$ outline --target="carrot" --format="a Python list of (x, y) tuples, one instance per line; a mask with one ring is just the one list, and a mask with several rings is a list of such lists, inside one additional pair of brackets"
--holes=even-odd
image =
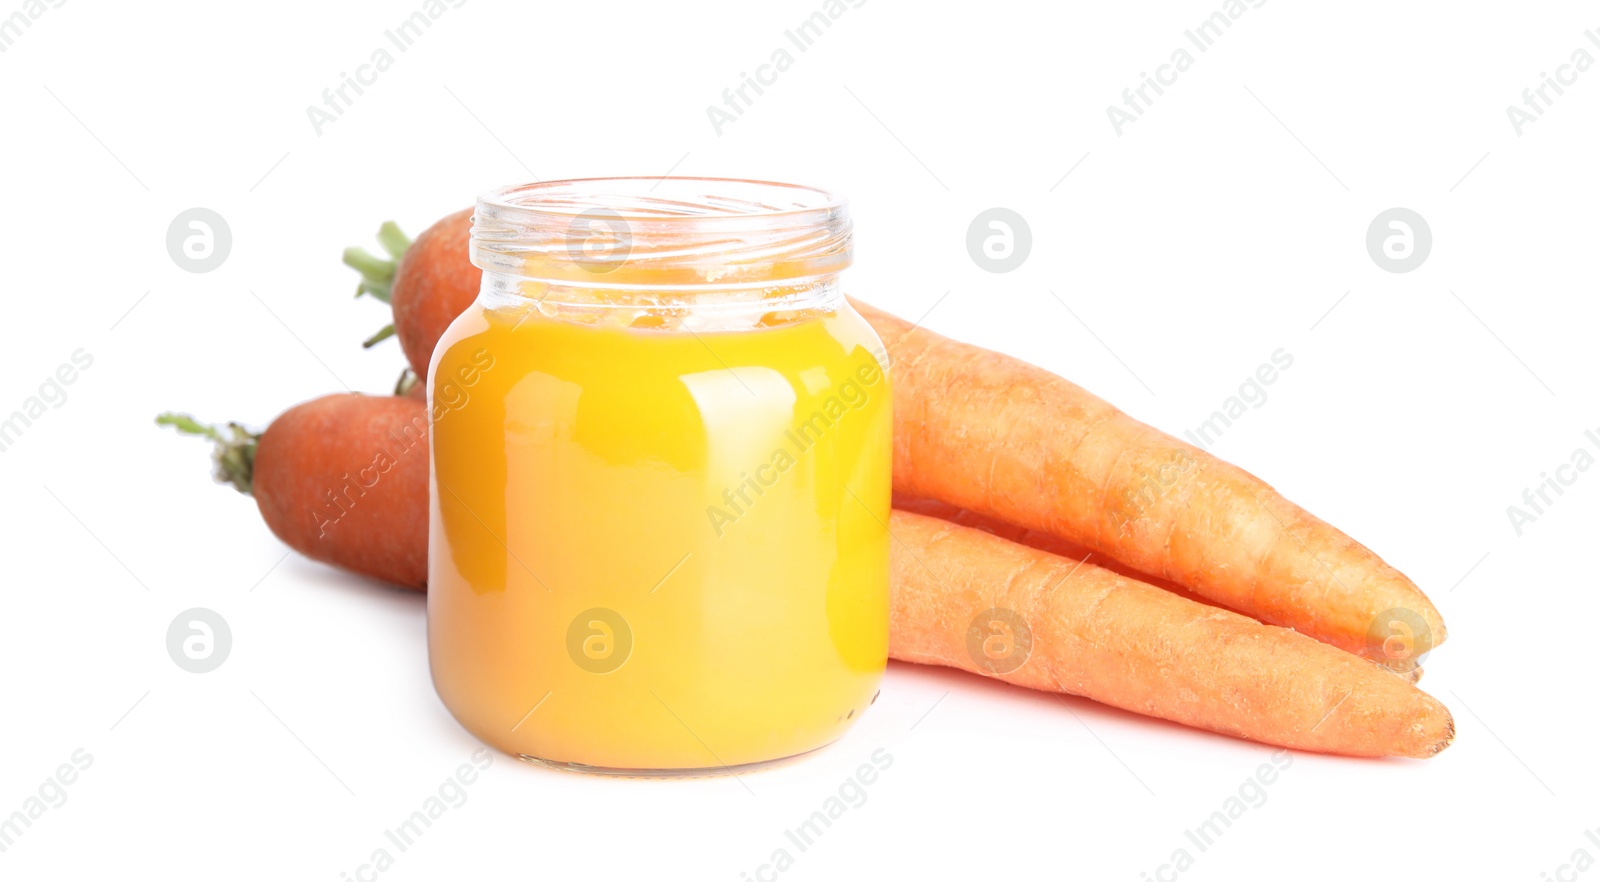
[(1267, 626), (1233, 612), (1203, 605), (1099, 567), (1031, 549), (975, 529), (904, 511), (895, 511), (891, 523), (891, 656), (900, 660), (953, 667), (1029, 688), (1080, 695), (1123, 709), (1268, 744), (1343, 755), (1429, 757), (1448, 746), (1455, 732), (1446, 706), (1379, 666), (1285, 628)]
[[(1285, 499), (1259, 478), (1136, 420), (1063, 378), (1019, 360), (947, 339), (855, 300), (856, 307), (877, 330), (895, 367), (895, 490), (905, 496), (933, 499), (1018, 528), (1047, 550), (1091, 549), (1113, 568), (1127, 568), (1270, 623), (1286, 626), (1413, 675), (1419, 658), (1447, 637), (1443, 618), (1416, 585), (1364, 546)], [(432, 350), (451, 321), (473, 301), (482, 274), (468, 260), (471, 209), (447, 216), (419, 238), (392, 273), (397, 333), (417, 375), (424, 377)], [(1044, 536), (1064, 542), (1052, 549)]]
[[(892, 502), (896, 510), (942, 519), (965, 527), (982, 531), (1036, 550), (1094, 565), (1125, 578), (1151, 585), (1200, 604), (1219, 608), (1223, 607), (1176, 584), (1140, 573), (1102, 554), (1089, 551), (1057, 537), (1009, 524), (934, 500), (918, 499), (897, 494)], [(1383, 659), (1383, 669), (1402, 677), (1408, 682), (1415, 684), (1422, 678), (1423, 670), (1420, 664), (1405, 665), (1394, 659)]]
[[(884, 341), (895, 369), (895, 491), (915, 497), (928, 497), (1083, 546), (1268, 623), (1287, 626), (1351, 652), (1406, 667), (1446, 637), (1444, 622), (1426, 596), (1408, 579), (1367, 548), (1293, 504), (1255, 476), (1138, 421), (1068, 381), (1017, 359), (945, 338), (856, 301)], [(1394, 659), (1394, 627), (1408, 631), (1407, 658)]]
[(384, 261), (356, 248), (346, 250), (343, 261), (363, 274), (357, 296), (366, 293), (392, 305), (393, 324), (367, 340), (368, 347), (394, 333), (416, 377), (426, 377), (433, 350), (448, 325), (473, 302), (478, 293), (482, 272), (469, 262), (469, 245), (473, 212), (470, 208), (446, 216), (424, 231), (414, 242), (409, 242), (391, 221), (381, 226), (378, 238), (392, 258)]
[(415, 398), (335, 394), (301, 404), (280, 415), (264, 433), (256, 434), (235, 423), (222, 428), (204, 426), (186, 415), (164, 414), (156, 422), (214, 441), (215, 479), (255, 498), (264, 520), (278, 539), (307, 557), (398, 585), (423, 589), (427, 580), (428, 480), (427, 412), (425, 403)]

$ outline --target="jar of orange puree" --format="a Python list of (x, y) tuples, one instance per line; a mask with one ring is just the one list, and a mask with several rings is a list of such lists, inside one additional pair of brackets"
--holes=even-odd
[(806, 753), (836, 740), (876, 697), (887, 656), (891, 421), (890, 379), (880, 339), (844, 298), (839, 276), (852, 260), (852, 225), (844, 200), (814, 188), (744, 180), (619, 178), (548, 182), (502, 189), (480, 198), (475, 213), (470, 256), (484, 272), (479, 298), (448, 330), (435, 351), (429, 383), (433, 420), (428, 637), (433, 680), (444, 703), (465, 728), (496, 748), (542, 765), (612, 774), (670, 775), (728, 772)]

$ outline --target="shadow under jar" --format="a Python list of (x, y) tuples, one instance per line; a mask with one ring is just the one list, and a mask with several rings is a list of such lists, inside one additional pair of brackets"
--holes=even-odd
[(429, 378), (432, 459), (428, 636), (433, 683), (446, 706), (466, 729), (497, 749), (546, 765), (612, 774), (699, 774), (732, 771), (805, 753), (836, 740), (875, 698), (887, 658), (891, 419), (890, 379), (881, 340), (845, 300), (838, 278), (853, 256), (846, 203), (826, 192), (787, 184), (696, 178), (615, 178), (549, 182), (503, 189), (481, 197), (475, 210), (471, 261), (484, 271), (479, 298), (440, 339)]

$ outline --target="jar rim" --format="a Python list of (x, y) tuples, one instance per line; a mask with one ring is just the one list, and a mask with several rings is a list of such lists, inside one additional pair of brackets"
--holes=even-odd
[(473, 217), (471, 260), (479, 269), (508, 277), (601, 287), (700, 286), (750, 286), (833, 275), (851, 264), (853, 253), (853, 229), (847, 200), (833, 191), (811, 186), (736, 178), (663, 176), (564, 179), (500, 187), (479, 197)]
[[(819, 187), (755, 179), (701, 176), (610, 176), (552, 180), (501, 186), (480, 195), (476, 203), (480, 208), (545, 215), (567, 220), (597, 209), (610, 209), (629, 221), (787, 218), (814, 213), (834, 212), (848, 208), (849, 200), (835, 192)], [(773, 205), (735, 199), (735, 189), (745, 188), (753, 199), (761, 191), (773, 196), (814, 196), (807, 204)], [(698, 191), (702, 185), (715, 185), (716, 196)], [(684, 199), (683, 192), (699, 194), (695, 200)], [(628, 190), (646, 185), (642, 195)], [(625, 198), (638, 198), (640, 203), (628, 204)], [(667, 188), (660, 196), (652, 196), (661, 187)]]

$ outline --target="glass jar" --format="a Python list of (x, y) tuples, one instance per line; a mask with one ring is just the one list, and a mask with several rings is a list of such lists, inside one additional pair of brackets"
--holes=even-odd
[(891, 422), (890, 380), (880, 339), (843, 296), (838, 276), (852, 261), (851, 223), (845, 202), (821, 190), (752, 180), (619, 178), (548, 182), (498, 190), (478, 200), (471, 260), (484, 271), (479, 299), (444, 333), (427, 380), (433, 417), (428, 639), (434, 684), (456, 720), (493, 747), (544, 765), (617, 774), (698, 774), (739, 769), (812, 751), (838, 738), (875, 698), (887, 658)]

